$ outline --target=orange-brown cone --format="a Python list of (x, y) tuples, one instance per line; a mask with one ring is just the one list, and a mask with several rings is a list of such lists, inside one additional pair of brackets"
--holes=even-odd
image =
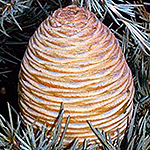
[(63, 117), (62, 128), (64, 128), (66, 119), (70, 114), (71, 118), (70, 123), (65, 138), (65, 142), (69, 141), (77, 136), (81, 142), (86, 138), (92, 141), (97, 139), (92, 131), (86, 121), (89, 120), (97, 128), (105, 131), (111, 135), (112, 139), (115, 139), (117, 135), (117, 129), (119, 129), (122, 137), (127, 125), (127, 117), (131, 118), (133, 103), (134, 89), (132, 75), (118, 42), (115, 37), (107, 27), (103, 23), (99, 21), (95, 14), (83, 8), (80, 8), (74, 5), (71, 5), (65, 8), (57, 10), (42, 23), (31, 38), (22, 62), (19, 78), (19, 102), (22, 114), (26, 123), (33, 123), (35, 119), (39, 121), (35, 122), (39, 127), (46, 123), (50, 127), (52, 126), (59, 112), (61, 103), (63, 102), (65, 112)]

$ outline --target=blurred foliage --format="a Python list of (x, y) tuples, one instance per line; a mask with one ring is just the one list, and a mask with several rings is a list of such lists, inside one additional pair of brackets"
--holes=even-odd
[[(62, 7), (72, 4), (72, 3), (82, 7), (86, 7), (91, 11), (93, 11), (104, 24), (108, 26), (118, 39), (122, 48), (128, 64), (132, 71), (135, 87), (135, 95), (134, 99), (135, 105), (133, 117), (123, 140), (119, 139), (119, 130), (118, 133), (118, 139), (112, 143), (111, 139), (105, 135), (104, 131), (100, 131), (93, 126), (89, 121), (87, 122), (95, 134), (101, 142), (104, 150), (114, 149), (115, 150), (125, 149), (130, 150), (146, 150), (150, 149), (150, 117), (149, 113), (150, 103), (150, 11), (150, 3), (139, 0), (132, 1), (120, 0), (72, 0), (74, 1), (68, 0), (0, 0), (0, 81), (1, 83), (3, 78), (7, 80), (17, 72), (12, 68), (18, 68), (19, 71), (20, 63), (28, 43), (28, 41), (42, 21), (56, 9)], [(0, 134), (0, 147), (4, 149), (53, 149), (62, 149), (62, 142), (69, 122), (70, 116), (67, 120), (65, 130), (61, 132), (61, 123), (63, 112), (63, 105), (61, 106), (60, 115), (58, 116), (56, 126), (52, 129), (53, 133), (49, 138), (47, 135), (47, 127), (43, 125), (42, 131), (33, 132), (33, 126), (23, 127), (20, 115), (16, 113), (17, 125), (13, 120), (10, 106), (8, 103), (9, 116), (10, 120), (9, 122), (0, 114), (0, 125), (3, 130)], [(74, 139), (68, 149), (99, 149), (99, 144), (90, 145), (87, 139), (84, 143), (78, 148), (78, 139)], [(60, 134), (62, 138), (58, 138)], [(17, 78), (16, 73), (14, 78)]]

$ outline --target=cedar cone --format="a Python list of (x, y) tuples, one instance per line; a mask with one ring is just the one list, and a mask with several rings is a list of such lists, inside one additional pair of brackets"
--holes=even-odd
[(48, 127), (52, 127), (54, 122), (57, 117), (60, 110), (60, 104), (64, 102), (64, 109), (65, 111), (62, 122), (62, 128), (64, 128), (65, 122), (69, 114), (71, 117), (70, 123), (66, 134), (64, 144), (76, 137), (80, 139), (80, 143), (86, 138), (91, 141), (98, 140), (87, 123), (87, 120), (91, 121), (94, 127), (109, 133), (113, 141), (117, 136), (117, 130), (118, 128), (122, 137), (127, 126), (127, 118), (131, 119), (133, 105), (134, 89), (132, 75), (118, 42), (115, 37), (107, 27), (91, 12), (86, 9), (78, 7), (74, 5), (71, 5), (65, 8), (57, 10), (42, 23), (31, 38), (23, 59), (19, 76), (19, 103), (21, 111), (26, 123), (30, 124), (37, 120), (35, 124), (40, 127), (46, 123)]

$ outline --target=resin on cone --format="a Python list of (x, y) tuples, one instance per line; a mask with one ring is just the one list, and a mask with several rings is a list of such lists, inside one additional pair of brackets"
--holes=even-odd
[(19, 77), (19, 103), (21, 111), (26, 123), (31, 124), (36, 120), (36, 125), (40, 127), (46, 123), (48, 127), (52, 126), (60, 110), (60, 104), (64, 102), (64, 108), (65, 112), (63, 117), (62, 128), (64, 128), (65, 122), (69, 114), (71, 117), (70, 123), (65, 138), (65, 142), (72, 140), (76, 137), (80, 139), (80, 143), (86, 138), (92, 141), (97, 140), (97, 138), (92, 131), (87, 123), (88, 119), (97, 128), (110, 134), (113, 141), (117, 136), (117, 130), (118, 128), (122, 137), (127, 125), (127, 118), (131, 119), (133, 107), (134, 86), (131, 72), (127, 64), (118, 42), (115, 37), (107, 27), (91, 12), (86, 9), (78, 7), (74, 5), (71, 5), (65, 8), (56, 10), (53, 14), (43, 21), (30, 40), (22, 62)]

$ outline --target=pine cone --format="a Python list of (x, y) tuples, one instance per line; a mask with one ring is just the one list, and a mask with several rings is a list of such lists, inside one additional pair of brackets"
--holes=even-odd
[(25, 122), (30, 124), (37, 120), (36, 125), (41, 126), (46, 123), (50, 127), (52, 126), (60, 110), (60, 105), (63, 101), (65, 111), (62, 123), (62, 128), (64, 128), (65, 122), (69, 114), (71, 117), (70, 123), (65, 138), (65, 142), (69, 141), (77, 136), (81, 143), (86, 138), (92, 141), (97, 140), (86, 121), (89, 120), (97, 128), (110, 134), (113, 141), (117, 136), (117, 129), (119, 129), (122, 137), (127, 125), (127, 118), (131, 118), (133, 107), (134, 86), (131, 72), (126, 62), (123, 54), (118, 42), (115, 37), (107, 27), (91, 12), (84, 8), (80, 8), (74, 5), (71, 5), (65, 8), (57, 10), (42, 23), (31, 38), (22, 62), (19, 78), (19, 103), (23, 117), (25, 118)]

